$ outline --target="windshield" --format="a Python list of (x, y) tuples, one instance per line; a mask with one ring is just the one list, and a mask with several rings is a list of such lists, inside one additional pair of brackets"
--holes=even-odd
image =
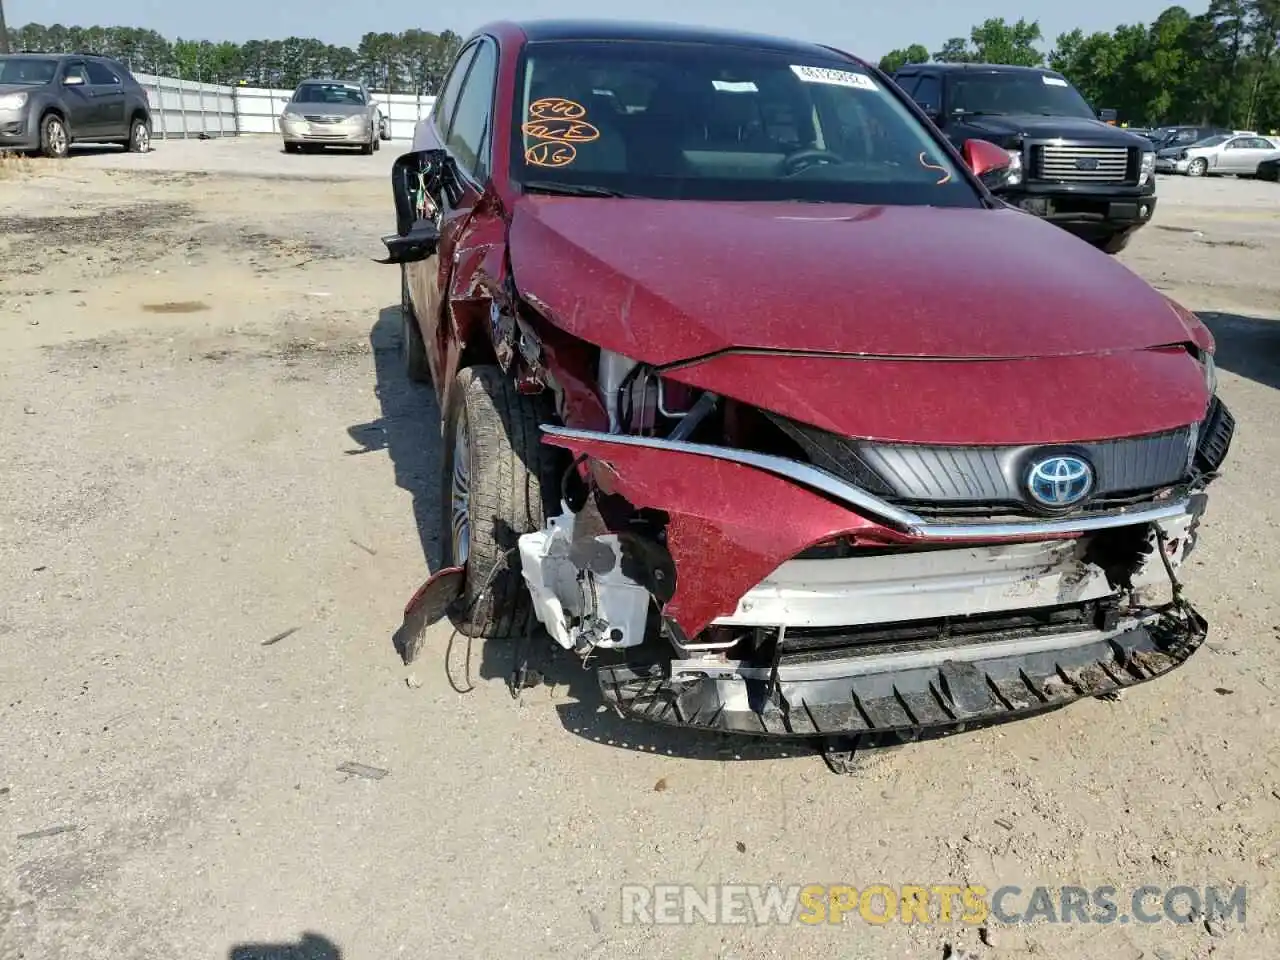
[(1040, 115), (1096, 119), (1094, 112), (1080, 94), (1064, 78), (1033, 72), (978, 72), (966, 70), (951, 80), (949, 111), (998, 115)]
[(51, 83), (57, 70), (57, 61), (52, 59), (41, 59), (26, 57), (0, 57), (0, 84), (22, 84), (37, 85)]
[(915, 116), (878, 82), (848, 61), (818, 59), (744, 48), (656, 42), (561, 42), (530, 43), (518, 82), (513, 130), (512, 177), (528, 189), (672, 199), (845, 202), (979, 207), (981, 196)]
[(296, 91), (292, 102), (301, 103), (364, 105), (366, 101), (364, 96), (359, 88), (343, 84), (322, 84), (315, 83), (301, 85)]

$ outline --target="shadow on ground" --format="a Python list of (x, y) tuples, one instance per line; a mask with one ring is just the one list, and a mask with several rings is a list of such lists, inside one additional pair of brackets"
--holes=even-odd
[(305, 932), (296, 943), (261, 943), (241, 944), (232, 948), (228, 955), (228, 960), (342, 960), (343, 952), (327, 937), (311, 932)]
[(1197, 314), (1213, 333), (1217, 344), (1216, 364), (1219, 369), (1226, 370), (1270, 387), (1280, 389), (1280, 320), (1213, 311), (1205, 311)]
[(348, 428), (348, 433), (360, 448), (348, 451), (352, 456), (386, 449), (392, 462), (396, 485), (411, 494), (415, 522), (427, 568), (435, 569), (439, 563), (441, 523), (439, 504), (440, 465), (442, 452), (439, 409), (431, 386), (415, 384), (405, 374), (401, 358), (401, 321), (400, 306), (383, 307), (369, 336), (375, 365), (375, 393), (380, 403), (381, 415), (377, 420)]

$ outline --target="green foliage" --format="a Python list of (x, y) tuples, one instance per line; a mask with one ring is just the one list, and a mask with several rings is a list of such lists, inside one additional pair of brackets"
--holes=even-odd
[(919, 44), (913, 44), (907, 48), (894, 50), (882, 57), (879, 64), (880, 69), (891, 74), (895, 72), (903, 66), (910, 63), (923, 63), (929, 61), (930, 55), (926, 47)]
[[(1129, 124), (1210, 123), (1235, 128), (1270, 130), (1280, 127), (1280, 0), (1211, 0), (1205, 13), (1195, 16), (1179, 5), (1168, 8), (1149, 24), (1120, 25), (1110, 32), (1085, 33), (1078, 29), (1060, 35), (1048, 55), (1038, 21), (989, 19), (971, 29), (969, 36), (951, 38), (931, 55), (920, 43), (892, 51), (881, 58), (880, 67), (891, 73), (905, 64), (926, 61), (1048, 65), (1065, 74), (1096, 107), (1112, 107)], [(178, 39), (172, 42), (153, 31), (122, 27), (72, 27), (32, 24), (8, 32), (12, 48), (59, 52), (92, 50), (117, 57), (136, 71), (174, 75), (207, 81), (291, 88), (306, 77), (319, 75), (362, 80), (376, 90), (428, 94), (436, 92), (462, 40), (455, 33), (408, 30), (400, 34), (367, 33), (356, 48), (330, 46), (314, 39), (258, 40), (240, 44)]]
[(228, 84), (240, 83), (290, 89), (309, 76), (361, 80), (377, 91), (435, 94), (461, 44), (461, 37), (447, 30), (439, 34), (412, 29), (399, 34), (367, 33), (356, 48), (327, 45), (316, 39), (293, 37), (282, 40), (255, 40), (243, 44), (177, 39), (171, 42), (154, 31), (123, 27), (66, 27), (62, 25), (28, 24), (9, 33), (12, 49), (59, 53), (90, 51), (118, 58), (136, 72), (178, 76), (186, 79)]

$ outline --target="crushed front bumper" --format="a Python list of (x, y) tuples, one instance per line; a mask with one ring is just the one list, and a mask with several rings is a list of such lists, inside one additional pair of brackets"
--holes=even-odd
[(521, 564), (536, 614), (556, 642), (596, 667), (605, 700), (625, 715), (662, 723), (774, 737), (824, 737), (925, 731), (1002, 722), (1154, 679), (1185, 662), (1206, 638), (1207, 624), (1182, 598), (1176, 572), (1193, 546), (1207, 499), (1197, 482), (1127, 507), (1053, 518), (937, 522), (905, 511), (825, 472), (766, 454), (670, 441), (546, 428), (549, 437), (583, 456), (607, 495), (662, 511), (662, 533), (612, 532), (588, 511), (554, 517), (546, 530), (520, 537)]
[(1023, 629), (971, 643), (902, 644), (830, 660), (808, 657), (780, 663), (777, 668), (694, 661), (603, 664), (597, 671), (605, 701), (627, 716), (667, 724), (769, 737), (801, 737), (919, 732), (1012, 720), (1154, 679), (1184, 663), (1206, 638), (1206, 622), (1186, 605), (1104, 631), (1094, 629), (1047, 633)]

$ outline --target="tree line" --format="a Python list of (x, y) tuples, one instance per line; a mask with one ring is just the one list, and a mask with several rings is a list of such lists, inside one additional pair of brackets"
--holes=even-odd
[(364, 81), (370, 88), (382, 92), (434, 94), (461, 46), (462, 37), (448, 30), (439, 34), (415, 29), (397, 33), (366, 33), (355, 48), (327, 44), (312, 38), (291, 37), (283, 40), (253, 40), (242, 44), (183, 39), (169, 40), (153, 30), (125, 27), (82, 27), (31, 23), (9, 32), (11, 50), (53, 53), (93, 52), (115, 58), (134, 71), (211, 83), (234, 84), (290, 89), (309, 77), (329, 77)]
[(891, 72), (910, 62), (979, 62), (1051, 67), (1063, 73), (1096, 108), (1114, 108), (1130, 125), (1209, 124), (1233, 128), (1268, 130), (1280, 127), (1280, 0), (1211, 0), (1205, 13), (1194, 16), (1181, 6), (1167, 8), (1149, 24), (1118, 25), (1113, 31), (1085, 34), (1080, 28), (1059, 35), (1048, 53), (1043, 52), (1044, 39), (1038, 21), (990, 19), (972, 29), (969, 36), (952, 38), (932, 53), (919, 44), (889, 52), (879, 65)]
[[(972, 28), (968, 37), (954, 37), (932, 52), (919, 43), (888, 53), (879, 65), (890, 72), (909, 62), (980, 62), (1052, 67), (1067, 75), (1096, 108), (1114, 108), (1128, 124), (1200, 123), (1254, 129), (1280, 127), (1280, 0), (1211, 0), (1207, 12), (1194, 16), (1181, 6), (1169, 7), (1149, 24), (1120, 25), (1112, 31), (1087, 34), (1078, 29), (1059, 35), (1048, 52), (1038, 21), (989, 19)], [(124, 27), (80, 27), (28, 24), (10, 32), (11, 49), (50, 52), (93, 51), (116, 57), (133, 70), (208, 82), (291, 88), (310, 75), (360, 79), (377, 91), (431, 94), (437, 91), (463, 39), (454, 33), (409, 30), (399, 33), (366, 33), (355, 48), (329, 45), (315, 39), (254, 40), (243, 44), (166, 38), (154, 31)]]

